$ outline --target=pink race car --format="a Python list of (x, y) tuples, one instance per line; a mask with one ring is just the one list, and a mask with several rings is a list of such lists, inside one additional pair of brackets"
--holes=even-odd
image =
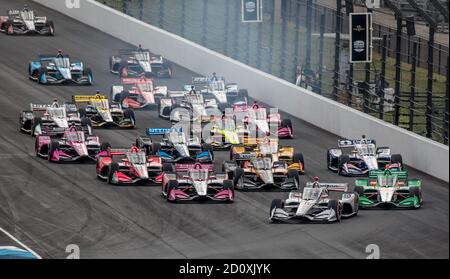
[(143, 77), (138, 78), (122, 78), (122, 85), (116, 85), (112, 86), (111, 91), (111, 100), (121, 104), (123, 108), (127, 108), (138, 109), (149, 107), (154, 107), (156, 108), (159, 103), (160, 99), (167, 96), (167, 86), (154, 86), (152, 79)]
[(95, 160), (96, 156), (101, 150), (102, 146), (97, 136), (86, 136), (86, 134), (75, 126), (72, 126), (66, 130), (61, 138), (53, 138), (47, 134), (36, 135), (36, 139), (35, 148), (37, 156), (48, 159), (51, 162), (75, 162)]
[(264, 137), (268, 135), (272, 134), (281, 138), (293, 138), (293, 130), (292, 123), (290, 119), (281, 119), (281, 115), (277, 112), (274, 112), (267, 114), (267, 108), (261, 106), (255, 102), (254, 104), (250, 105), (235, 105), (230, 109), (226, 109), (225, 114), (232, 117), (236, 119), (236, 123), (242, 123), (246, 128), (249, 132), (255, 130), (255, 128), (251, 126), (256, 126), (256, 131), (261, 134), (258, 136)]
[(209, 201), (234, 202), (234, 186), (232, 181), (228, 179), (227, 174), (213, 174), (214, 164), (204, 164), (196, 163), (194, 164), (164, 164), (163, 169), (164, 170), (162, 180), (162, 194), (169, 202), (184, 201), (191, 201), (195, 200), (200, 201)]

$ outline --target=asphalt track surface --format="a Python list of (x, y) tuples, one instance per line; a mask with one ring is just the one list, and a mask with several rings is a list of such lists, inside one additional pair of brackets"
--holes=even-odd
[[(96, 179), (94, 165), (69, 165), (51, 164), (34, 156), (34, 138), (18, 132), (18, 117), (20, 110), (28, 108), (30, 102), (49, 103), (54, 97), (68, 101), (74, 93), (93, 93), (97, 89), (108, 93), (111, 84), (118, 82), (118, 78), (108, 72), (108, 56), (130, 45), (51, 10), (25, 0), (0, 0), (0, 11), (21, 7), (25, 2), (54, 21), (56, 29), (56, 37), (11, 37), (0, 33), (0, 226), (45, 258), (65, 258), (66, 245), (79, 244), (82, 258), (366, 258), (366, 245), (378, 244), (382, 258), (449, 258), (449, 197), (448, 184), (415, 170), (410, 170), (410, 176), (423, 179), (424, 205), (420, 210), (364, 210), (356, 217), (337, 224), (270, 224), (267, 219), (271, 199), (285, 198), (288, 193), (260, 192), (237, 192), (235, 204), (171, 204), (162, 199), (159, 187), (113, 187)], [(54, 86), (41, 86), (27, 79), (27, 62), (40, 54), (55, 53), (59, 47), (75, 59), (81, 59), (94, 71), (95, 87)], [(338, 137), (298, 119), (293, 119), (296, 139), (282, 142), (292, 145), (303, 152), (305, 156), (307, 175), (302, 177), (303, 182), (317, 175), (323, 181), (352, 183), (354, 179), (340, 177), (326, 169), (325, 155), (327, 148), (335, 146)], [(94, 130), (102, 139), (117, 147), (127, 147), (148, 127), (167, 127), (169, 122), (159, 119), (155, 111), (139, 111), (137, 115), (138, 130)], [(157, 84), (166, 84), (173, 89), (178, 89), (196, 74), (186, 69), (176, 66), (174, 80), (158, 80)], [(0, 235), (0, 246), (12, 244), (8, 238)], [(219, 164), (228, 153), (216, 155)]]

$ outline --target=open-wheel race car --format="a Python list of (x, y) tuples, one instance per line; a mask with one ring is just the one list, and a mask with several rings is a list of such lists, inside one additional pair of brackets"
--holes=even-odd
[(37, 16), (37, 13), (26, 6), (21, 10), (8, 10), (6, 16), (0, 16), (0, 31), (9, 35), (14, 35), (18, 34), (25, 35), (25, 34), (29, 35), (33, 34), (51, 36), (55, 35), (55, 30), (53, 22), (49, 20), (44, 16)]
[(19, 131), (35, 136), (43, 134), (50, 136), (59, 136), (63, 134), (69, 126), (74, 125), (87, 134), (91, 134), (92, 130), (92, 125), (90, 120), (84, 117), (80, 117), (76, 105), (72, 103), (66, 103), (60, 106), (56, 101), (52, 104), (30, 104), (30, 110), (25, 110), (21, 111), (19, 119)]
[[(314, 182), (308, 182), (302, 191), (291, 191), (288, 198), (284, 201), (280, 199), (274, 199), (270, 207), (269, 220), (274, 221), (286, 221), (296, 219), (306, 221), (323, 222), (327, 223), (332, 222), (340, 222), (342, 218), (348, 218), (358, 215), (358, 194), (354, 192), (348, 192), (348, 184), (344, 183), (320, 183), (316, 177)], [(342, 192), (342, 197), (339, 199), (334, 199), (330, 197), (330, 192)]]
[(106, 180), (108, 184), (125, 185), (144, 185), (161, 183), (162, 179), (162, 161), (160, 157), (155, 155), (147, 155), (145, 151), (133, 146), (129, 149), (114, 149), (110, 147), (109, 143), (103, 143), (102, 150), (97, 156), (96, 172), (99, 179)]
[(422, 203), (422, 193), (421, 180), (408, 178), (408, 171), (400, 171), (387, 165), (384, 171), (382, 170), (370, 170), (368, 179), (357, 179), (355, 183), (355, 190), (359, 195), (359, 204), (362, 208), (379, 207), (415, 208), (420, 208)]
[(234, 202), (234, 195), (233, 182), (227, 178), (226, 174), (213, 174), (214, 164), (201, 164), (197, 162), (193, 164), (164, 164), (164, 172), (162, 180), (162, 194), (169, 202), (186, 201), (206, 201), (229, 202)]
[(403, 170), (403, 160), (401, 154), (391, 154), (391, 151), (389, 147), (376, 147), (376, 140), (367, 139), (363, 134), (362, 139), (351, 140), (347, 139), (338, 141), (338, 148), (329, 149), (327, 153), (327, 163), (328, 169), (344, 176), (356, 176), (367, 175), (372, 170), (383, 169), (388, 164), (400, 170)]
[(82, 162), (89, 161), (94, 162), (98, 153), (100, 152), (102, 146), (100, 142), (99, 137), (91, 135), (87, 135), (73, 124), (71, 127), (66, 130), (60, 138), (51, 137), (50, 135), (46, 134), (36, 136), (35, 149), (37, 156), (47, 159), (51, 162)]
[(139, 47), (136, 49), (125, 49), (119, 50), (119, 54), (110, 57), (110, 69), (111, 73), (116, 74), (123, 78), (134, 77), (143, 77), (172, 78), (173, 74), (173, 71), (171, 63), (167, 61), (160, 55), (155, 55), (150, 52), (150, 50)]
[(158, 107), (161, 98), (167, 96), (167, 86), (154, 86), (152, 79), (144, 77), (138, 78), (122, 78), (122, 85), (113, 85), (111, 89), (111, 100), (115, 102), (120, 104), (124, 108), (140, 109), (149, 107), (154, 108)]
[(91, 122), (93, 127), (99, 127), (110, 128), (114, 127), (125, 128), (135, 128), (136, 124), (136, 120), (134, 111), (130, 109), (122, 109), (121, 105), (116, 103), (109, 103), (108, 99), (105, 95), (100, 95), (97, 91), (97, 95), (76, 95), (72, 97), (74, 103), (84, 103), (88, 105), (79, 109), (80, 116), (88, 118)]

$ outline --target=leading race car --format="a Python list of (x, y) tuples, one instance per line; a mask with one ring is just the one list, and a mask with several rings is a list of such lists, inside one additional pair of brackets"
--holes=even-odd
[(52, 136), (59, 136), (63, 134), (70, 125), (76, 125), (78, 129), (90, 135), (92, 131), (92, 125), (90, 120), (84, 117), (80, 117), (76, 105), (71, 103), (66, 103), (61, 106), (56, 102), (52, 104), (30, 104), (30, 110), (24, 110), (20, 113), (19, 122), (19, 128), (21, 132), (28, 133), (33, 136), (41, 135), (42, 134)]
[(39, 135), (36, 137), (35, 148), (37, 156), (47, 159), (51, 162), (77, 162), (92, 161), (96, 160), (96, 156), (101, 150), (101, 144), (99, 140), (99, 137), (90, 135), (86, 136), (84, 132), (79, 130), (75, 125), (73, 125), (66, 130), (61, 138), (57, 139), (47, 135)]
[(54, 25), (52, 21), (47, 19), (47, 17), (37, 16), (35, 11), (29, 9), (26, 5), (22, 10), (10, 10), (7, 12), (7, 16), (0, 16), (0, 32), (3, 32), (9, 35), (24, 34), (37, 34), (41, 35), (54, 36), (55, 32)]
[[(206, 163), (212, 163), (214, 159), (214, 155), (212, 147), (207, 144), (201, 144), (200, 140), (196, 138), (187, 136), (181, 129), (167, 128), (150, 128), (146, 130), (148, 136), (163, 136), (160, 142), (152, 142), (149, 149), (151, 154), (156, 154), (161, 156), (162, 160), (167, 163), (190, 164), (197, 162)], [(147, 140), (147, 147), (149, 144), (149, 140)]]
[(91, 122), (94, 127), (102, 127), (109, 128), (113, 127), (126, 128), (136, 128), (136, 120), (135, 115), (133, 110), (129, 109), (123, 110), (120, 104), (114, 103), (110, 104), (107, 97), (103, 95), (100, 95), (98, 91), (96, 95), (76, 95), (72, 97), (74, 103), (83, 103), (87, 104), (86, 107), (79, 109), (79, 112), (82, 117), (87, 117)]
[[(307, 183), (302, 192), (298, 191), (291, 191), (288, 198), (284, 201), (280, 199), (273, 200), (270, 209), (269, 219), (272, 221), (287, 221), (293, 219), (297, 219), (306, 221), (327, 222), (340, 222), (342, 218), (349, 218), (358, 214), (358, 194), (354, 192), (348, 192), (348, 185), (345, 183), (320, 183), (316, 177), (315, 181)], [(332, 199), (328, 194), (333, 191), (343, 192), (341, 199)]]
[(84, 63), (79, 61), (73, 62), (69, 56), (58, 53), (58, 55), (40, 55), (38, 60), (29, 62), (28, 73), (30, 79), (39, 83), (40, 84), (68, 84), (89, 85), (93, 85), (93, 76), (91, 68), (85, 68)]
[(209, 201), (234, 202), (234, 195), (233, 182), (227, 179), (227, 174), (217, 174), (211, 173), (215, 166), (211, 164), (206, 164), (194, 163), (196, 164), (170, 165), (164, 165), (164, 171), (162, 183), (162, 194), (169, 202), (184, 201), (190, 201), (194, 200), (199, 201)]
[(338, 141), (338, 148), (329, 149), (327, 153), (327, 163), (328, 169), (344, 176), (354, 176), (367, 175), (372, 170), (382, 169), (388, 164), (397, 167), (400, 171), (403, 167), (403, 162), (401, 154), (391, 154), (391, 151), (389, 147), (376, 147), (376, 141), (368, 139), (363, 135), (361, 140), (349, 140), (347, 139)]
[(152, 55), (148, 49), (142, 49), (140, 45), (137, 49), (127, 49), (119, 50), (119, 55), (111, 56), (110, 59), (110, 69), (111, 73), (120, 75), (121, 78), (134, 77), (143, 77), (172, 78), (173, 74), (172, 65), (160, 55)]
[(235, 118), (224, 116), (219, 118), (220, 117), (214, 118), (211, 122), (211, 140), (210, 144), (214, 147), (212, 148), (222, 150), (231, 148), (232, 146), (242, 144), (247, 136), (248, 136), (249, 132), (243, 124), (244, 123), (236, 123)]
[(293, 138), (293, 127), (290, 119), (281, 119), (281, 115), (277, 112), (270, 111), (267, 115), (267, 109), (255, 102), (251, 105), (235, 105), (231, 108), (225, 110), (225, 114), (229, 117), (234, 117), (238, 123), (243, 123), (247, 130), (253, 132), (252, 137), (262, 137), (268, 135), (274, 135), (280, 138)]
[(359, 195), (359, 205), (363, 208), (378, 207), (382, 206), (404, 208), (420, 208), (422, 203), (422, 195), (421, 180), (417, 179), (408, 179), (408, 171), (400, 171), (387, 165), (384, 171), (380, 170), (370, 170), (368, 179), (357, 179), (355, 185), (355, 190)]
[(154, 107), (158, 106), (161, 98), (167, 96), (167, 86), (154, 86), (152, 79), (143, 77), (138, 78), (122, 78), (122, 85), (113, 85), (111, 89), (111, 100), (122, 105), (123, 108), (142, 109), (140, 108)]
[(108, 182), (109, 184), (126, 185), (132, 185), (141, 184), (146, 185), (150, 184), (161, 183), (162, 179), (162, 161), (160, 157), (155, 155), (148, 155), (142, 150), (135, 146), (134, 146), (129, 149), (112, 149), (108, 143), (104, 143), (103, 151), (98, 154), (96, 167), (97, 177)]

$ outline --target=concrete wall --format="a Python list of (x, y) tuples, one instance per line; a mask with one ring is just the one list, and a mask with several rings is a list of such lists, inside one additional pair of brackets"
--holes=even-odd
[[(288, 82), (265, 73), (186, 40), (178, 36), (142, 22), (103, 5), (93, 0), (80, 0), (80, 8), (67, 9), (66, 0), (33, 0), (36, 2), (56, 10), (122, 40), (136, 45), (140, 44), (156, 53), (160, 53), (176, 63), (204, 75), (217, 71), (231, 81), (237, 82), (243, 88), (247, 88), (251, 96), (315, 125), (340, 136), (350, 138), (359, 137), (363, 134), (376, 139), (379, 145), (388, 146), (396, 153), (401, 153), (406, 164), (449, 182), (449, 147), (425, 138), (385, 122), (296, 86)], [(54, 22), (56, 26), (63, 23)], [(68, 0), (72, 2), (77, 0)]]

